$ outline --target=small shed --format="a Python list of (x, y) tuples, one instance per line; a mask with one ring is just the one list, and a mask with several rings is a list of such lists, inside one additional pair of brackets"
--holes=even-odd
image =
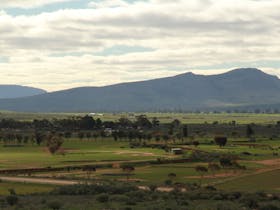
[(171, 152), (176, 155), (180, 155), (183, 154), (183, 149), (181, 148), (173, 148), (172, 147)]

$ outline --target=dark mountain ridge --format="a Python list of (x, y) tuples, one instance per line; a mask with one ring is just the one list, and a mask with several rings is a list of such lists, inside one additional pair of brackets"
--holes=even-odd
[(0, 109), (19, 111), (42, 112), (98, 112), (139, 111), (153, 111), (178, 109), (183, 110), (189, 110), (219, 108), (271, 104), (276, 104), (280, 103), (280, 81), (278, 77), (267, 74), (257, 69), (248, 68), (233, 70), (227, 73), (207, 76), (190, 73), (181, 74), (176, 76), (138, 82), (124, 83), (101, 87), (86, 87), (76, 88), (34, 96), (16, 99), (10, 99), (0, 100)]
[(41, 89), (31, 87), (16, 85), (0, 85), (0, 99), (7, 98), (16, 98), (32, 96), (41, 94), (46, 93), (46, 91)]

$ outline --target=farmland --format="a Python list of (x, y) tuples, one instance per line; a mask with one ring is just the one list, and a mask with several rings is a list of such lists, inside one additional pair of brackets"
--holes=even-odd
[[(80, 184), (121, 183), (125, 186), (132, 186), (143, 190), (144, 192), (152, 186), (159, 194), (173, 191), (179, 187), (180, 191), (201, 190), (210, 186), (221, 192), (228, 193), (232, 192), (253, 193), (262, 191), (279, 195), (280, 191), (279, 179), (280, 161), (279, 157), (280, 145), (280, 131), (277, 114), (180, 114), (114, 115), (107, 115), (99, 116), (100, 118), (81, 115), (76, 116), (58, 114), (54, 115), (41, 114), (31, 115), (34, 119), (21, 114), (8, 113), (1, 122), (0, 173), (2, 177), (0, 195), (5, 197), (15, 190), (17, 196), (31, 196), (35, 193), (39, 196), (45, 196), (64, 185), (73, 184)], [(49, 141), (55, 144), (59, 139), (63, 139), (62, 143), (52, 152)], [(171, 148), (180, 148), (183, 152), (179, 154), (173, 153)], [(226, 140), (225, 144), (219, 144), (217, 136)], [(95, 208), (104, 207), (101, 201)], [(195, 199), (189, 205), (195, 205)], [(213, 206), (219, 205), (213, 202)]]
[[(240, 124), (258, 123), (263, 124), (273, 124), (277, 123), (280, 119), (280, 113), (219, 113), (95, 113), (94, 117), (99, 118), (104, 121), (116, 121), (120, 118), (123, 117), (127, 118), (131, 120), (135, 120), (135, 117), (142, 114), (146, 115), (150, 119), (155, 117), (159, 119), (162, 123), (166, 123), (171, 122), (175, 119), (179, 120), (183, 123), (197, 124), (218, 122), (223, 123), (229, 123), (235, 121)], [(54, 118), (61, 119), (76, 116), (83, 116), (89, 113), (33, 113), (0, 111), (0, 119), (10, 118), (23, 121), (24, 120), (31, 121), (34, 119), (49, 119), (49, 120)]]

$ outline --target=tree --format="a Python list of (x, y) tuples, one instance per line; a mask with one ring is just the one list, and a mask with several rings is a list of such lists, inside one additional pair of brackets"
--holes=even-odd
[(251, 126), (252, 125), (247, 125), (246, 131), (246, 135), (249, 139), (253, 134), (254, 136), (254, 131)]
[(136, 117), (136, 122), (135, 122), (137, 126), (144, 128), (151, 128), (152, 126), (152, 124), (149, 120), (146, 115), (140, 115)]
[(96, 171), (96, 167), (87, 165), (83, 167), (82, 172), (83, 170), (86, 174), (88, 181), (91, 177), (92, 173)]
[(89, 141), (92, 135), (90, 132), (88, 132), (87, 131), (86, 136)]
[(183, 138), (182, 134), (180, 133), (176, 133), (175, 136), (178, 140), (182, 140)]
[(47, 141), (47, 145), (48, 149), (51, 154), (54, 154), (59, 150), (63, 143), (63, 138), (60, 136), (56, 134), (52, 133), (48, 135)]
[(176, 119), (171, 122), (171, 124), (174, 125), (172, 126), (176, 128), (180, 126), (181, 123), (180, 120)]
[(80, 132), (79, 131), (78, 136), (81, 141), (84, 137), (84, 133), (83, 132)]
[(152, 120), (152, 125), (154, 128), (159, 126), (160, 124), (160, 122), (155, 116)]
[(168, 176), (169, 179), (173, 182), (173, 181), (176, 177), (176, 174), (174, 173), (169, 173)]
[(96, 121), (96, 128), (98, 129), (102, 128), (102, 120), (99, 118), (97, 118)]
[(215, 143), (221, 147), (225, 146), (227, 142), (227, 137), (217, 136), (219, 137), (215, 137), (214, 139)]
[(129, 180), (129, 176), (131, 176), (131, 174), (135, 169), (133, 166), (129, 165), (124, 165), (122, 166), (121, 167), (123, 172), (125, 172), (127, 177), (127, 182)]
[(223, 168), (230, 167), (233, 165), (233, 158), (229, 156), (224, 156), (220, 158), (220, 164)]
[(186, 125), (184, 125), (182, 131), (183, 137), (186, 138), (187, 138), (189, 134), (188, 130), (188, 126)]
[(36, 131), (34, 135), (35, 139), (35, 141), (38, 146), (41, 145), (41, 144), (44, 140), (46, 136), (44, 136), (46, 135), (40, 132), (38, 132)]
[(195, 167), (196, 172), (200, 174), (201, 177), (200, 182), (200, 187), (202, 183), (202, 181), (204, 174), (208, 172), (208, 169), (204, 166), (199, 165)]
[(80, 128), (85, 130), (89, 130), (93, 129), (96, 124), (95, 120), (90, 116), (86, 115), (87, 116), (82, 117), (80, 121)]
[(126, 117), (122, 117), (117, 121), (119, 121), (119, 125), (122, 127), (128, 127), (132, 126), (133, 123), (127, 118)]
[(218, 164), (214, 163), (208, 163), (208, 170), (212, 172), (213, 176), (215, 176), (215, 172), (220, 170), (220, 166)]
[(23, 135), (21, 134), (16, 134), (15, 136), (18, 144), (21, 144), (23, 140)]
[(195, 147), (198, 147), (200, 143), (198, 142), (200, 141), (194, 141), (192, 142)]
[(163, 135), (163, 137), (162, 137), (165, 142), (166, 145), (169, 139), (169, 136), (167, 135)]

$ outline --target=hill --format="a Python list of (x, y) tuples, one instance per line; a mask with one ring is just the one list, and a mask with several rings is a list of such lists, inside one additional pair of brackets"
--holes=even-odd
[(280, 103), (280, 81), (278, 77), (267, 74), (257, 69), (248, 68), (244, 69), (236, 69), (223, 74), (213, 75), (208, 76), (189, 73), (182, 74), (172, 77), (163, 78), (145, 81), (119, 84), (102, 87), (83, 87), (43, 94), (24, 98), (0, 100), (0, 109), (19, 111), (44, 112), (98, 112), (131, 111), (148, 111), (171, 110), (188, 110), (236, 107), (256, 105), (275, 104)]
[(24, 86), (14, 85), (0, 85), (0, 99), (7, 98), (16, 98), (32, 96), (41, 94), (46, 93), (46, 91), (41, 89)]

